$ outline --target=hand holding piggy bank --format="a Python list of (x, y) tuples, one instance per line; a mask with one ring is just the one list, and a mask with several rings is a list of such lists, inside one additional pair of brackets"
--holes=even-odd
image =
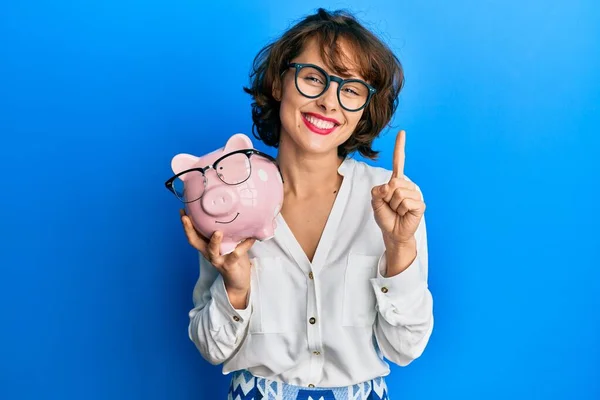
[(266, 240), (272, 238), (276, 227), (275, 219), (280, 212), (283, 199), (283, 184), (281, 174), (275, 160), (270, 156), (255, 149), (249, 137), (241, 133), (231, 136), (224, 147), (199, 157), (183, 153), (173, 157), (171, 166), (175, 175), (164, 184), (186, 205), (187, 211), (196, 230), (209, 239), (215, 231), (221, 231), (223, 235), (220, 251), (222, 255), (232, 252), (239, 243), (247, 238), (255, 238), (259, 240)]

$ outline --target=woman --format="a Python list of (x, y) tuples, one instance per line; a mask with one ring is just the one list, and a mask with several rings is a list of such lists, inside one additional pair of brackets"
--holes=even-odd
[(403, 366), (422, 354), (433, 328), (432, 297), (427, 284), (427, 243), (424, 217), (425, 205), (419, 188), (404, 175), (404, 131), (397, 136), (392, 172), (347, 157), (356, 151), (369, 158), (377, 157), (371, 144), (392, 118), (403, 81), (401, 65), (389, 49), (347, 13), (329, 13), (321, 9), (315, 15), (309, 16), (262, 50), (256, 58), (252, 84), (246, 91), (252, 96), (255, 136), (278, 149), (277, 161), (284, 179), (284, 201), (274, 238), (260, 243), (251, 237), (239, 244), (234, 252), (223, 256), (218, 251), (222, 235), (219, 231), (208, 240), (199, 236), (182, 209), (181, 217), (189, 243), (201, 253), (200, 275), (194, 291), (194, 307), (190, 312), (189, 335), (205, 359), (214, 364), (223, 363), (223, 373), (233, 372), (228, 398), (279, 399), (380, 399), (388, 396), (384, 377), (390, 372), (386, 359)]

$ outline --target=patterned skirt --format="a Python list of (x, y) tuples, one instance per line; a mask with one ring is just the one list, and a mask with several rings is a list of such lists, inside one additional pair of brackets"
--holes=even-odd
[(386, 383), (383, 377), (346, 387), (312, 388), (291, 385), (254, 376), (247, 371), (233, 371), (227, 399), (230, 400), (389, 400)]

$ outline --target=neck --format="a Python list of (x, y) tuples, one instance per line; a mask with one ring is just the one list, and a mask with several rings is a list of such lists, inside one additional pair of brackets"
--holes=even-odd
[(333, 152), (318, 154), (301, 152), (290, 146), (286, 146), (285, 141), (281, 141), (279, 148), (277, 159), (279, 165), (284, 179), (284, 191), (286, 195), (292, 195), (295, 197), (306, 197), (314, 195), (318, 195), (338, 190), (342, 178), (338, 173), (338, 169), (344, 159), (337, 155), (337, 148)]

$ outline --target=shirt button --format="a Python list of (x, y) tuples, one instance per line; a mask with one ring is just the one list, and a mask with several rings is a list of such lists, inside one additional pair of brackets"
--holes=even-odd
[(308, 387), (313, 388), (316, 386), (313, 384), (309, 384)]
[(311, 317), (309, 320), (310, 324), (315, 324), (316, 320), (314, 317)]
[(318, 356), (318, 355), (322, 354), (318, 351), (313, 351), (313, 354)]
[(233, 316), (233, 319), (236, 321), (240, 321), (240, 318), (237, 316)]
[(387, 287), (382, 287), (381, 290), (383, 293), (387, 293), (388, 291)]
[(309, 279), (313, 280), (314, 278), (313, 272), (309, 272), (308, 277), (309, 275)]

